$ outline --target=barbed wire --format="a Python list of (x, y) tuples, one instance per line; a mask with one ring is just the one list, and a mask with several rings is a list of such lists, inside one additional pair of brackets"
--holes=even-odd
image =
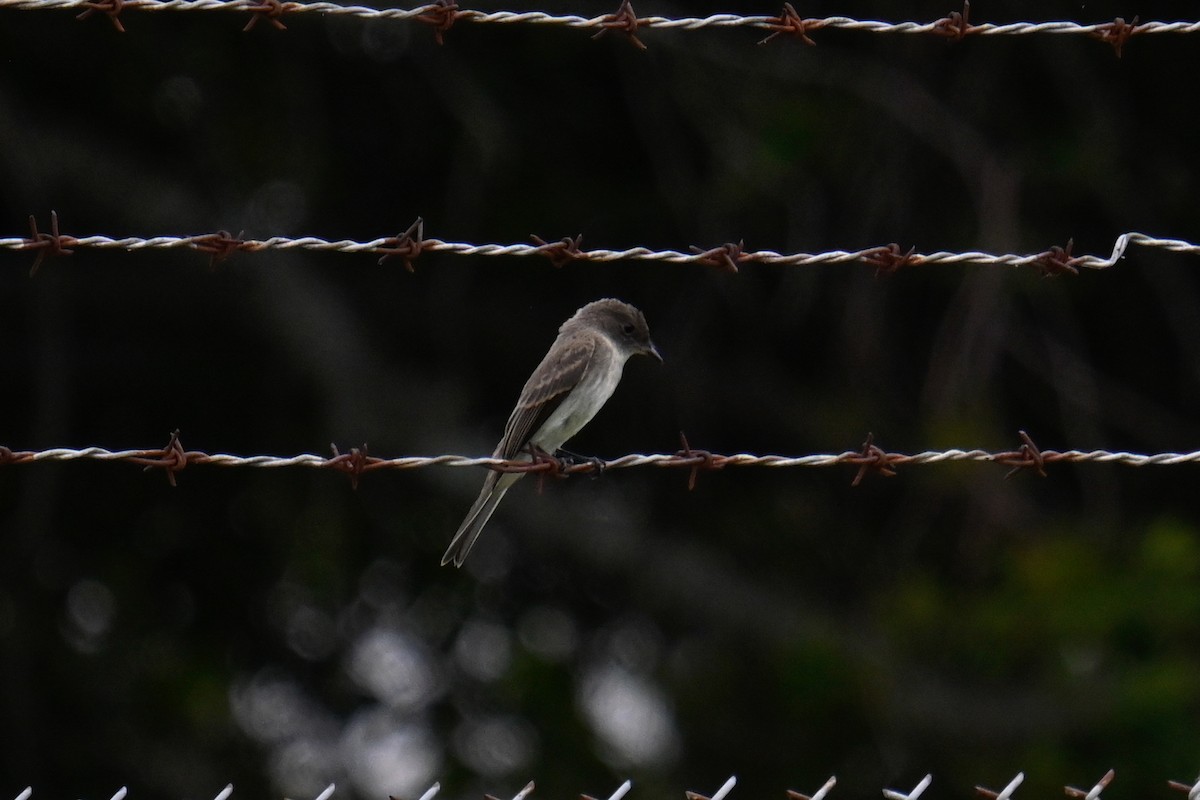
[(424, 237), (424, 221), (419, 217), (404, 233), (362, 241), (345, 239), (329, 240), (314, 236), (243, 239), (226, 231), (188, 236), (114, 237), (103, 235), (76, 237), (60, 233), (57, 213), (51, 212), (51, 233), (40, 232), (34, 217), (30, 217), (30, 236), (0, 238), (0, 249), (37, 252), (30, 274), (34, 275), (46, 258), (71, 255), (78, 248), (127, 251), (185, 249), (207, 253), (212, 266), (236, 253), (275, 250), (297, 250), (347, 254), (364, 253), (380, 256), (379, 264), (398, 259), (411, 272), (416, 259), (425, 252), (469, 256), (546, 257), (557, 268), (573, 262), (649, 261), (672, 264), (701, 264), (733, 272), (746, 263), (798, 266), (860, 262), (875, 267), (877, 273), (889, 274), (911, 266), (966, 264), (1036, 268), (1046, 275), (1077, 274), (1080, 268), (1097, 270), (1113, 267), (1132, 245), (1200, 256), (1200, 245), (1185, 240), (1162, 238), (1138, 232), (1120, 233), (1109, 256), (1073, 255), (1073, 240), (1035, 254), (995, 254), (978, 251), (917, 253), (914, 246), (906, 251), (895, 243), (856, 250), (837, 250), (814, 253), (781, 253), (770, 250), (747, 251), (743, 241), (710, 248), (691, 246), (690, 251), (656, 250), (641, 246), (622, 249), (582, 249), (582, 236), (548, 242), (535, 235), (530, 237), (533, 243), (475, 244)]
[(964, 3), (962, 12), (953, 12), (932, 22), (863, 20), (842, 16), (802, 18), (791, 3), (785, 3), (778, 16), (720, 13), (702, 17), (637, 16), (630, 0), (623, 0), (615, 13), (589, 17), (533, 11), (485, 11), (462, 8), (451, 0), (444, 0), (412, 8), (377, 8), (328, 2), (284, 2), (280, 0), (0, 0), (0, 9), (23, 10), (81, 10), (80, 19), (96, 13), (107, 14), (119, 31), (124, 29), (118, 17), (125, 10), (156, 12), (221, 11), (254, 14), (247, 29), (263, 18), (279, 29), (285, 28), (279, 17), (296, 13), (348, 16), (373, 20), (417, 21), (433, 26), (437, 42), (457, 21), (480, 24), (554, 26), (597, 31), (596, 37), (614, 29), (626, 33), (638, 47), (646, 47), (636, 35), (641, 28), (692, 31), (710, 28), (751, 28), (769, 32), (762, 45), (780, 35), (790, 35), (812, 45), (811, 33), (823, 29), (839, 29), (867, 33), (932, 35), (957, 39), (972, 35), (988, 36), (1045, 34), (1087, 36), (1111, 43), (1119, 56), (1126, 41), (1134, 35), (1200, 33), (1200, 21), (1126, 21), (1119, 17), (1110, 22), (1088, 24), (1061, 20), (1056, 21), (971, 24), (969, 3)]
[[(1082, 790), (1069, 785), (1064, 787), (1065, 795), (1076, 800), (1101, 800), (1101, 794), (1115, 778), (1115, 770), (1109, 769), (1091, 789)], [(1024, 782), (1025, 774), (1020, 772), (999, 793), (980, 786), (975, 787), (976, 794), (987, 800), (1011, 800), (1017, 788)], [(918, 800), (932, 782), (934, 776), (927, 774), (911, 791), (903, 792), (888, 788), (883, 789), (883, 796), (888, 800)], [(709, 795), (693, 791), (685, 791), (686, 800), (725, 800), (736, 786), (737, 776), (730, 776), (717, 791)], [(836, 776), (831, 776), (813, 795), (809, 795), (790, 789), (785, 792), (789, 800), (824, 800), (837, 784)], [(1193, 785), (1168, 779), (1167, 786), (1172, 790), (1186, 794), (1188, 800), (1200, 799), (1200, 778)], [(622, 800), (632, 790), (632, 782), (626, 779), (606, 800)], [(526, 800), (535, 791), (535, 781), (529, 781), (513, 796), (511, 800)], [(418, 800), (434, 800), (442, 786), (435, 782), (419, 796)], [(330, 800), (336, 790), (336, 784), (330, 783), (315, 796), (314, 800)], [(233, 784), (228, 784), (214, 796), (214, 800), (227, 800), (233, 793)], [(125, 800), (128, 794), (127, 787), (121, 787), (112, 795), (111, 800)], [(27, 786), (14, 800), (30, 800), (34, 790)], [(580, 800), (597, 800), (588, 794), (580, 794)], [(499, 800), (493, 795), (487, 794), (485, 800)]]
[(308, 453), (289, 456), (214, 454), (185, 449), (176, 430), (163, 448), (111, 450), (99, 447), (14, 450), (0, 445), (0, 467), (70, 461), (126, 462), (146, 468), (164, 470), (172, 486), (176, 475), (188, 466), (240, 467), (277, 469), (298, 467), (335, 470), (349, 475), (354, 486), (362, 474), (382, 470), (406, 470), (433, 467), (484, 467), (503, 472), (538, 473), (544, 475), (598, 474), (608, 470), (641, 467), (690, 469), (689, 488), (694, 487), (698, 473), (733, 467), (784, 468), (850, 466), (858, 468), (851, 485), (858, 485), (869, 472), (892, 477), (897, 467), (955, 462), (996, 463), (1010, 468), (1008, 475), (1029, 468), (1045, 478), (1045, 467), (1057, 463), (1101, 463), (1135, 467), (1170, 466), (1200, 463), (1200, 451), (1145, 454), (1104, 450), (1041, 450), (1024, 430), (1019, 432), (1021, 446), (1012, 450), (957, 449), (929, 450), (910, 454), (887, 451), (876, 445), (870, 433), (859, 450), (797, 456), (744, 454), (719, 454), (691, 447), (681, 432), (681, 449), (673, 453), (629, 454), (610, 459), (565, 457), (536, 452), (513, 460), (448, 454), (383, 458), (370, 455), (366, 444), (343, 453), (332, 443), (330, 457)]

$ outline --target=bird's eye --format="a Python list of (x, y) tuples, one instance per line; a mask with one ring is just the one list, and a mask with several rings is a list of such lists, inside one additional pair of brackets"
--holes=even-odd
[(632, 336), (635, 331), (635, 327), (631, 324), (627, 323), (622, 326), (622, 330), (624, 334), (628, 336)]

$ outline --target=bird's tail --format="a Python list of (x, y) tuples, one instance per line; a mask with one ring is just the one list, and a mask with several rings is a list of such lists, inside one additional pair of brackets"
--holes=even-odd
[[(483, 529), (508, 489), (521, 475), (520, 473), (491, 473), (480, 494), (454, 536), (441, 561), (441, 565), (452, 563), (456, 567), (461, 567), (469, 553), (476, 543)], [(497, 480), (490, 480), (491, 476), (496, 476)]]

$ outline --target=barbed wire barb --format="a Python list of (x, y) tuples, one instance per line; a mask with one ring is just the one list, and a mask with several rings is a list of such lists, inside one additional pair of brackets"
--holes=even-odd
[(785, 792), (788, 800), (823, 800), (836, 785), (837, 781), (835, 776), (831, 776), (822, 786), (817, 792), (810, 796), (789, 789)]
[(259, 1), (245, 8), (252, 14), (251, 18), (242, 30), (244, 34), (254, 29), (258, 22), (264, 21), (277, 30), (286, 31), (287, 27), (280, 18), (283, 14), (295, 10), (292, 2), (285, 3), (280, 0), (257, 0)]
[(983, 26), (974, 26), (970, 24), (970, 0), (964, 0), (962, 12), (952, 12), (935, 23), (935, 33), (959, 42), (968, 35), (983, 32)]
[(779, 36), (786, 34), (794, 37), (809, 46), (815, 46), (816, 42), (809, 36), (809, 32), (817, 30), (823, 26), (820, 20), (806, 20), (801, 17), (790, 2), (785, 2), (780, 15), (768, 21), (764, 26), (772, 32), (758, 42), (759, 46), (767, 44)]
[[(418, 800), (432, 800), (437, 795), (441, 788), (440, 782), (435, 782), (421, 794)], [(389, 795), (389, 800), (401, 800), (393, 795)]]
[(873, 471), (884, 477), (892, 477), (897, 474), (892, 464), (898, 463), (900, 456), (889, 453), (874, 444), (874, 432), (869, 432), (855, 460), (859, 467), (851, 483), (852, 488), (858, 486), (869, 472)]
[(414, 261), (418, 258), (426, 247), (426, 241), (424, 237), (424, 221), (422, 217), (418, 217), (407, 230), (397, 236), (384, 239), (381, 245), (373, 248), (373, 252), (382, 253), (377, 263), (382, 266), (392, 259), (400, 259), (408, 273), (415, 273)]
[(460, 11), (458, 5), (452, 0), (437, 0), (434, 4), (428, 7), (425, 12), (414, 17), (415, 20), (424, 23), (433, 27), (435, 41), (439, 46), (444, 45), (444, 36), (461, 16), (466, 16), (468, 12)]
[(37, 255), (29, 272), (30, 277), (35, 276), (44, 260), (73, 254), (72, 247), (76, 241), (71, 237), (61, 235), (59, 231), (59, 219), (56, 211), (52, 210), (50, 214), (51, 218), (51, 233), (47, 234), (39, 232), (34, 214), (29, 216), (30, 236), (28, 240), (20, 240), (18, 247), (25, 250), (36, 249)]
[(637, 33), (638, 28), (647, 23), (644, 19), (638, 18), (632, 6), (631, 0), (622, 0), (616, 13), (605, 16), (602, 21), (598, 24), (600, 29), (591, 38), (596, 39), (603, 37), (609, 30), (616, 30), (625, 33), (632, 44), (640, 50), (646, 50), (647, 46), (638, 38)]
[(1168, 786), (1174, 790), (1184, 792), (1187, 796), (1188, 800), (1197, 800), (1200, 796), (1200, 778), (1199, 776), (1193, 784), (1188, 784), (1172, 780), (1168, 780)]
[(883, 789), (883, 796), (888, 800), (919, 800), (920, 797), (932, 782), (932, 774), (927, 774), (910, 792), (905, 793), (890, 789)]
[(711, 797), (703, 794), (692, 791), (685, 791), (685, 796), (686, 800), (725, 800), (729, 794), (736, 785), (737, 781), (736, 776), (730, 776), (724, 783)]
[[(535, 790), (535, 783), (530, 781), (515, 795), (513, 796), (512, 800), (524, 800)], [(487, 800), (501, 800), (494, 795), (485, 793), (484, 798)]]
[(101, 0), (97, 1), (87, 0), (86, 4), (86, 10), (76, 16), (76, 20), (81, 21), (86, 19), (98, 12), (106, 15), (117, 32), (122, 33), (126, 32), (119, 16), (124, 7), (124, 0)]
[(977, 795), (988, 800), (1011, 800), (1013, 794), (1023, 781), (1025, 776), (1023, 772), (1019, 772), (1000, 792), (995, 792), (982, 786), (976, 786), (975, 789)]
[[(632, 787), (632, 782), (626, 779), (606, 800), (622, 800)], [(579, 796), (580, 800), (597, 800), (599, 799), (582, 792)]]
[(1064, 793), (1069, 797), (1079, 800), (1099, 800), (1102, 791), (1111, 783), (1115, 776), (1115, 770), (1109, 769), (1103, 777), (1089, 790), (1085, 791), (1069, 786), (1064, 787)]

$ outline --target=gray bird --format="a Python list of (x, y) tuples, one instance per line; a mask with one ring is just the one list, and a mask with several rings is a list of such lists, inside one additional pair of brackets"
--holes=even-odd
[[(535, 450), (552, 455), (585, 426), (597, 413), (618, 386), (626, 360), (640, 353), (663, 361), (650, 338), (646, 319), (637, 308), (615, 299), (603, 299), (585, 305), (561, 326), (557, 338), (527, 381), (505, 427), (504, 435), (492, 454), (493, 458), (530, 461)], [(524, 473), (505, 473), (489, 470), (480, 493), (452, 540), (440, 563), (461, 566), (505, 493)]]

